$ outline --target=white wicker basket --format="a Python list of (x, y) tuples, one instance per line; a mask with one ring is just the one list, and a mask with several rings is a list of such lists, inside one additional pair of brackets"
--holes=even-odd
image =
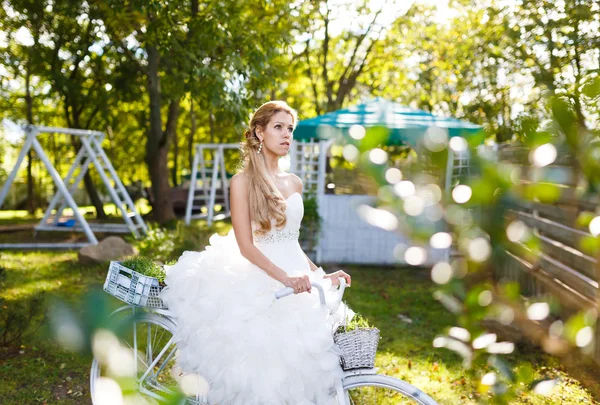
[(348, 370), (362, 368), (373, 368), (375, 364), (375, 358), (380, 337), (380, 331), (376, 328), (358, 328), (351, 331), (338, 332), (334, 334), (334, 342), (341, 348), (344, 353), (341, 357), (341, 365), (344, 370)]
[(162, 289), (157, 279), (153, 277), (146, 276), (124, 266), (119, 262), (111, 260), (106, 280), (104, 284), (104, 291), (129, 304), (139, 306), (157, 308), (166, 308), (162, 300), (159, 295)]

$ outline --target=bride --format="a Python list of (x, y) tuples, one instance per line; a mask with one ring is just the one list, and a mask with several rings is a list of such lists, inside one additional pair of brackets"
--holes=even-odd
[[(243, 170), (231, 178), (230, 195), (232, 230), (225, 236), (213, 234), (206, 249), (200, 252), (187, 251), (167, 270), (166, 285), (162, 296), (177, 322), (175, 337), (178, 348), (178, 365), (184, 373), (200, 375), (208, 384), (207, 403), (223, 405), (311, 405), (336, 404), (334, 384), (343, 374), (339, 361), (339, 349), (333, 344), (332, 329), (345, 317), (350, 320), (355, 313), (343, 303), (332, 314), (320, 305), (318, 293), (312, 291), (310, 282), (322, 284), (328, 296), (332, 297), (341, 276), (351, 286), (351, 277), (342, 270), (327, 274), (313, 263), (301, 249), (298, 240), (304, 210), (302, 192), (303, 184), (300, 177), (279, 170), (278, 159), (288, 153), (297, 121), (297, 113), (283, 101), (272, 101), (264, 104), (253, 114), (241, 148), (243, 159)], [(286, 287), (293, 287), (295, 295), (275, 300), (274, 292)]]

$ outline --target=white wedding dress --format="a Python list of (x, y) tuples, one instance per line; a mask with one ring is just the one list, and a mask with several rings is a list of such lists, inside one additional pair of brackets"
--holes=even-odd
[[(339, 349), (333, 343), (332, 330), (345, 316), (350, 320), (355, 313), (343, 303), (331, 314), (320, 303), (317, 289), (276, 299), (273, 294), (285, 286), (268, 275), (241, 255), (232, 229), (225, 237), (213, 233), (206, 249), (200, 252), (185, 251), (175, 265), (167, 267), (166, 287), (161, 294), (177, 323), (175, 338), (178, 348), (178, 365), (183, 372), (201, 375), (209, 385), (208, 404), (231, 405), (336, 405), (334, 383), (343, 373), (339, 361)], [(337, 290), (322, 270), (312, 271), (298, 241), (299, 232), (304, 210), (302, 195), (294, 192), (286, 201), (286, 226), (281, 230), (272, 229), (266, 236), (254, 236), (254, 243), (269, 259), (291, 276), (308, 275), (310, 279), (324, 286), (328, 300), (333, 300)]]

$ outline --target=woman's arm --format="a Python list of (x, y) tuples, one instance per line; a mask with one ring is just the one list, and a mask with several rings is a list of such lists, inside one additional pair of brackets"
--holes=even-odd
[(317, 270), (318, 266), (316, 266), (305, 252), (303, 252), (308, 262), (309, 262), (310, 268), (313, 271)]
[(248, 185), (244, 173), (239, 173), (232, 177), (230, 185), (230, 207), (232, 223), (235, 236), (242, 256), (252, 263), (265, 271), (270, 277), (287, 285), (288, 277), (287, 273), (277, 266), (262, 253), (253, 243), (252, 231), (249, 208), (247, 201), (248, 191)]

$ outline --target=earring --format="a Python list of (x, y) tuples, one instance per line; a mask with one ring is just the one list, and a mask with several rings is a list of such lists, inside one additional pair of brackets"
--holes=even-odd
[(258, 150), (257, 154), (258, 153), (259, 155), (262, 149), (263, 143), (261, 140)]

